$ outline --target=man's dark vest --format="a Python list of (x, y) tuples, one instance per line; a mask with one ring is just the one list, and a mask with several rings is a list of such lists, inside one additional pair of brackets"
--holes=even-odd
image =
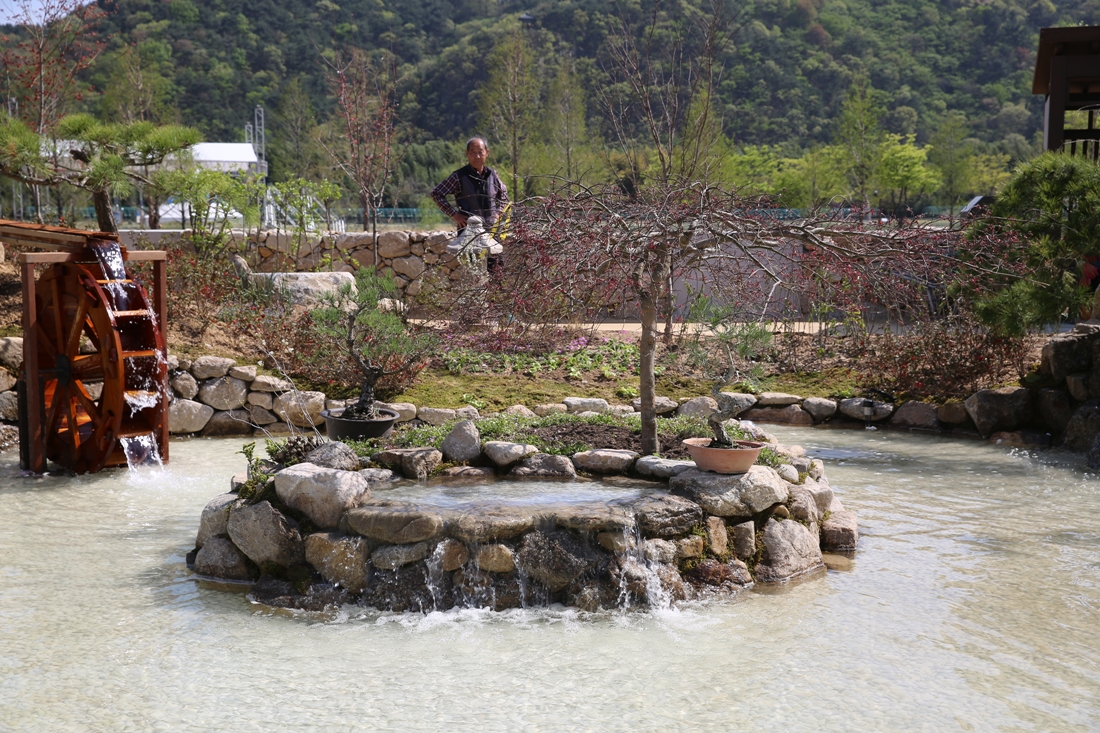
[(482, 217), (487, 223), (492, 216), (492, 203), (497, 194), (495, 182), (496, 178), (493, 170), (487, 167), (484, 170), (484, 176), (478, 175), (471, 165), (467, 165), (457, 171), (461, 185), (461, 191), (455, 195), (458, 208), (468, 215), (476, 215)]

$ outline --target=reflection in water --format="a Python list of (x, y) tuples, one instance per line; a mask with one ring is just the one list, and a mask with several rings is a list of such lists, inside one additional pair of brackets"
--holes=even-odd
[[(230, 730), (235, 731), (381, 729), (422, 730), (976, 730), (1048, 731), (1100, 729), (1100, 481), (1050, 454), (1030, 455), (984, 444), (891, 433), (776, 429), (782, 440), (803, 443), (812, 454), (833, 453), (827, 470), (844, 504), (859, 511), (864, 535), (851, 570), (732, 601), (650, 613), (584, 614), (572, 608), (494, 613), (470, 609), (419, 616), (344, 608), (323, 616), (277, 611), (250, 605), (243, 595), (207, 589), (189, 577), (182, 558), (193, 542), (200, 510), (240, 468), (239, 440), (177, 441), (165, 473), (116, 471), (81, 477), (20, 478), (10, 457), (0, 468), (0, 648), (0, 730)], [(607, 491), (598, 484), (584, 484), (579, 491)]]

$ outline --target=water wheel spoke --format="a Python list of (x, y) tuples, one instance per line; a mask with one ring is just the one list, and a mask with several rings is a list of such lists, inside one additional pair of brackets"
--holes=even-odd
[(48, 408), (47, 416), (45, 426), (45, 435), (53, 435), (57, 429), (57, 424), (61, 414), (60, 405), (61, 405), (64, 392), (64, 389), (59, 386), (55, 388), (52, 396), (52, 400)]
[(54, 342), (59, 350), (64, 342), (64, 330), (62, 321), (63, 317), (63, 306), (60, 294), (59, 278), (53, 278), (51, 281), (51, 289), (53, 304), (52, 312), (53, 317)]
[(75, 400), (66, 391), (64, 397), (66, 416), (69, 426), (69, 440), (74, 456), (79, 448), (79, 434), (77, 428), (78, 424), (76, 415), (75, 404)]
[(91, 421), (97, 426), (96, 432), (98, 432), (103, 422), (98, 409), (81, 384), (75, 382), (76, 386), (74, 391), (79, 404), (89, 416)]
[(87, 381), (104, 378), (104, 367), (102, 355), (98, 352), (93, 354), (79, 355), (74, 358), (71, 363), (71, 375), (74, 380)]
[(88, 309), (88, 298), (81, 298), (78, 302), (77, 310), (65, 342), (65, 349), (64, 353), (72, 359), (79, 352), (80, 338), (86, 325), (86, 317)]
[(53, 337), (40, 321), (36, 325), (39, 348), (43, 349), (48, 355), (50, 362), (55, 361), (58, 353), (58, 351), (53, 341)]

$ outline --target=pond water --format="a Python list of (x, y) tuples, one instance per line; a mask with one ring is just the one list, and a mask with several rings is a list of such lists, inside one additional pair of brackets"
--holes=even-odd
[(1047, 731), (1100, 730), (1100, 481), (1054, 453), (1033, 455), (987, 444), (884, 432), (775, 429), (782, 441), (800, 443), (826, 460), (828, 474), (843, 503), (860, 513), (862, 540), (852, 568), (775, 590), (747, 593), (738, 599), (665, 611), (587, 615), (568, 608), (498, 613), (464, 610), (420, 616), (349, 610), (323, 616), (274, 611), (195, 582), (184, 567), (202, 508), (242, 466), (238, 440), (175, 441), (167, 469), (72, 478), (20, 479), (10, 456), (0, 463), (0, 731), (545, 730), (565, 731), (750, 730)]

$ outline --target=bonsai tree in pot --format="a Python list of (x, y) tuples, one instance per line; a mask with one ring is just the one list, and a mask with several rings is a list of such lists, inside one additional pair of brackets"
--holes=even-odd
[(346, 283), (333, 294), (326, 296), (321, 307), (313, 310), (309, 315), (318, 338), (332, 345), (358, 379), (360, 392), (356, 403), (347, 407), (339, 417), (345, 420), (371, 421), (379, 418), (374, 404), (376, 388), (383, 380), (400, 384), (410, 383), (426, 364), (428, 356), (437, 343), (435, 335), (408, 322), (404, 305), (391, 276), (380, 276), (371, 268), (362, 268), (356, 273), (355, 286)]

